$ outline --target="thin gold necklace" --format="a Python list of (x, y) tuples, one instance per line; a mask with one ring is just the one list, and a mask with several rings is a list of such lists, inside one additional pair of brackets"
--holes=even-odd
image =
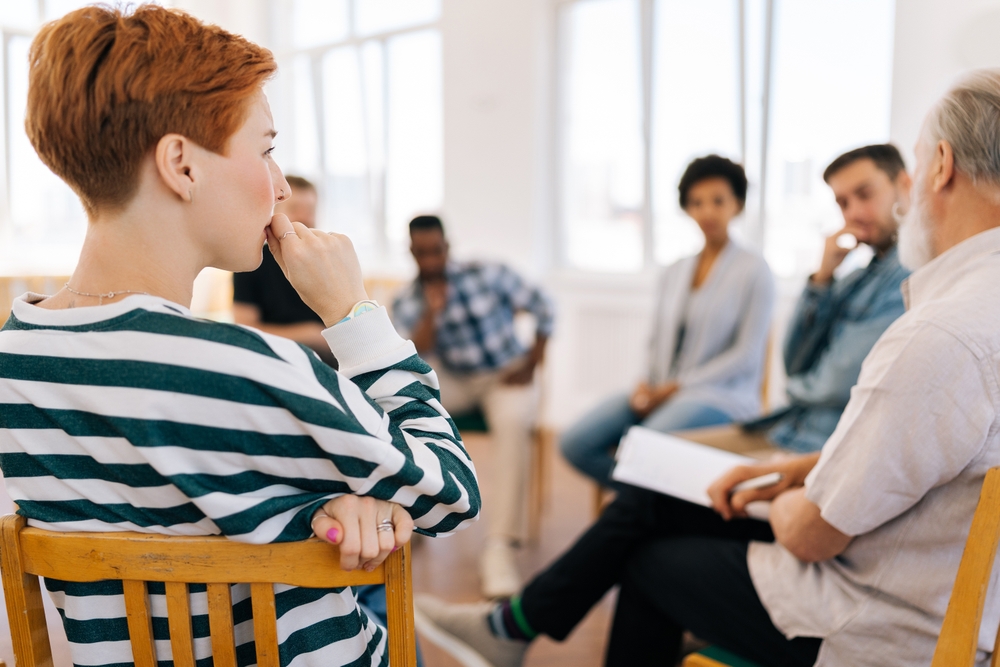
[(90, 297), (99, 299), (99, 306), (103, 304), (103, 299), (106, 298), (110, 299), (125, 294), (134, 294), (149, 295), (149, 293), (144, 291), (128, 290), (112, 291), (105, 293), (97, 293), (97, 294), (78, 291), (69, 286), (68, 281), (64, 285), (67, 290), (76, 295)]

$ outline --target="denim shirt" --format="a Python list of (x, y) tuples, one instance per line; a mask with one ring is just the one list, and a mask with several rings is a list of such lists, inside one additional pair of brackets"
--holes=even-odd
[(785, 341), (784, 358), (788, 379), (786, 391), (790, 402), (789, 408), (775, 415), (767, 437), (777, 446), (801, 452), (818, 451), (833, 432), (850, 397), (851, 388), (856, 384), (863, 361), (880, 336), (905, 310), (901, 289), (902, 282), (910, 273), (899, 264), (897, 248), (893, 247), (881, 257), (876, 256), (866, 268), (859, 269), (827, 286), (818, 286), (808, 283), (798, 303)]

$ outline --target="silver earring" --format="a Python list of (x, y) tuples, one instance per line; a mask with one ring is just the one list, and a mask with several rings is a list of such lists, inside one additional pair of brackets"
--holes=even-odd
[(893, 204), (891, 211), (891, 215), (897, 224), (902, 224), (905, 218), (905, 214), (902, 210), (899, 202), (898, 201)]
[(192, 190), (189, 190), (189, 203), (193, 203), (193, 194)]

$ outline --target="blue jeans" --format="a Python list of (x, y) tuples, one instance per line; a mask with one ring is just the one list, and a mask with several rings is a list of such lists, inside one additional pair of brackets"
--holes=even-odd
[(634, 413), (629, 405), (629, 395), (623, 393), (607, 399), (586, 415), (563, 435), (559, 445), (564, 456), (579, 471), (605, 486), (617, 486), (610, 478), (614, 463), (612, 452), (629, 426), (640, 425), (661, 432), (667, 432), (727, 424), (732, 422), (731, 417), (718, 409), (693, 400), (686, 400), (682, 397), (667, 401), (642, 420)]
[[(369, 618), (374, 621), (384, 629), (387, 628), (387, 605), (384, 585), (367, 585), (353, 587), (359, 605)], [(423, 667), (422, 658), (418, 644), (416, 649), (417, 667)]]

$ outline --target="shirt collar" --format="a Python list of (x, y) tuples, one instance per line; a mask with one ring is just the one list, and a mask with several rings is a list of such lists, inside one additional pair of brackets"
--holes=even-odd
[(957, 277), (977, 260), (992, 254), (1000, 253), (1000, 226), (977, 234), (959, 243), (916, 271), (902, 283), (902, 292), (907, 309), (943, 295), (952, 285)]
[(28, 324), (43, 326), (74, 326), (87, 325), (112, 319), (136, 309), (157, 310), (165, 307), (181, 315), (191, 317), (191, 311), (186, 307), (156, 296), (139, 294), (131, 295), (122, 300), (108, 304), (73, 308), (55, 309), (42, 308), (36, 304), (48, 296), (28, 292), (12, 302), (12, 312), (17, 319)]

